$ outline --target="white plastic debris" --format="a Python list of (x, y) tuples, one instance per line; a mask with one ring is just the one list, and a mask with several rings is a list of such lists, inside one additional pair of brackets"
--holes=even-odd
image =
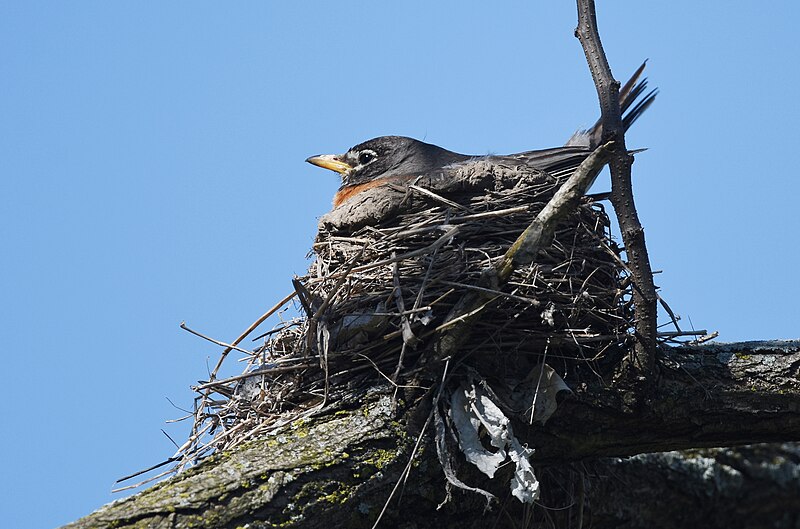
[[(494, 477), (495, 472), (505, 460), (507, 455), (504, 449), (505, 443), (497, 442), (494, 436), (491, 437), (491, 444), (498, 449), (495, 453), (485, 449), (480, 440), (479, 429), (482, 422), (478, 415), (473, 411), (472, 402), (475, 398), (474, 385), (472, 391), (466, 390), (462, 387), (455, 391), (452, 396), (450, 413), (451, 419), (456, 429), (459, 446), (467, 461), (473, 464), (482, 472), (490, 478)], [(487, 432), (490, 426), (486, 426)]]
[[(491, 398), (490, 392), (473, 382), (469, 382), (461, 385), (451, 396), (450, 417), (455, 428), (459, 445), (467, 460), (490, 478), (494, 477), (495, 472), (509, 457), (515, 466), (515, 471), (511, 481), (511, 493), (523, 503), (530, 503), (539, 497), (539, 484), (528, 458), (534, 451), (524, 447), (514, 435), (508, 418)], [(488, 443), (494, 450), (487, 448), (481, 440), (480, 431), (481, 426), (485, 429)]]

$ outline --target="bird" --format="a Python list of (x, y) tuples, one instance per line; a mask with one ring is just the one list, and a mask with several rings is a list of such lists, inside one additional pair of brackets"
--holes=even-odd
[[(341, 177), (341, 184), (333, 199), (334, 208), (338, 207), (357, 194), (372, 188), (388, 184), (400, 184), (436, 172), (455, 177), (476, 162), (528, 167), (549, 173), (556, 177), (569, 174), (598, 146), (603, 136), (602, 123), (599, 119), (591, 129), (578, 130), (563, 146), (506, 155), (469, 155), (457, 153), (429, 143), (403, 136), (383, 136), (374, 138), (356, 145), (343, 154), (334, 155), (326, 154), (309, 157), (305, 162), (339, 173)], [(659, 90), (654, 89), (646, 93), (647, 79), (639, 80), (646, 65), (646, 60), (620, 90), (620, 104), (623, 115), (623, 126), (626, 131), (654, 101)]]

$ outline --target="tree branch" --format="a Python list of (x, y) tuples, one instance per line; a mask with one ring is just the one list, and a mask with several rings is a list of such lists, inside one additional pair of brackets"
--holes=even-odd
[[(199, 466), (132, 497), (115, 502), (66, 527), (74, 529), (97, 527), (233, 528), (237, 526), (315, 528), (370, 526), (400, 477), (430, 409), (429, 398), (411, 402), (397, 417), (391, 412), (392, 389), (384, 386), (329, 407), (317, 416), (226, 453), (218, 454)], [(553, 472), (569, 469), (568, 462), (603, 456), (620, 456), (676, 449), (800, 439), (800, 382), (796, 376), (800, 361), (800, 342), (746, 343), (663, 349), (660, 360), (665, 366), (659, 392), (644, 414), (630, 408), (630, 402), (639, 402), (634, 390), (623, 387), (587, 387), (561, 403), (555, 415), (544, 426), (528, 427), (527, 416), (515, 417), (515, 433), (536, 451), (532, 462), (538, 466), (554, 463)], [(453, 501), (440, 510), (435, 507), (445, 497), (445, 483), (432, 445), (426, 443), (419, 459), (414, 464), (399, 501), (387, 511), (383, 527), (405, 525), (470, 528), (486, 527), (496, 521), (498, 528), (516, 526), (493, 512), (486, 513), (483, 498), (454, 492)], [(498, 475), (485, 486), (475, 474), (464, 478), (501, 495), (507, 494), (507, 476)], [(589, 486), (589, 495), (613, 495), (614, 487), (602, 481)], [(609, 467), (625, 490), (624, 464), (615, 463)], [(614, 514), (598, 503), (590, 504), (596, 513)], [(502, 506), (504, 510), (522, 509), (515, 499)], [(631, 507), (642, 506), (645, 501), (630, 501)], [(594, 523), (594, 527), (619, 526)], [(469, 473), (469, 464), (460, 470)], [(633, 471), (641, 472), (641, 463)]]
[(641, 390), (620, 380), (607, 388), (599, 381), (578, 390), (573, 398), (565, 400), (546, 427), (533, 434), (532, 444), (538, 447), (536, 461), (550, 462), (601, 456), (627, 456), (642, 453), (767, 442), (800, 441), (800, 415), (798, 411), (800, 384), (797, 375), (800, 364), (800, 342), (750, 342), (674, 348), (662, 347), (658, 356), (661, 368), (658, 387), (641, 406), (635, 406)]

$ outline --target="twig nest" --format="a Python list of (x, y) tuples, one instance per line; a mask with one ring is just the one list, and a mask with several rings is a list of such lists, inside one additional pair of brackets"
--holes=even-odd
[[(316, 257), (305, 283), (320, 299), (331, 299), (323, 318), (329, 332), (328, 348), (340, 354), (356, 353), (360, 347), (369, 347), (369, 357), (379, 367), (393, 374), (403, 343), (408, 354), (409, 333), (421, 343), (435, 331), (461, 294), (470, 289), (485, 288), (479, 280), (483, 271), (491, 268), (552, 196), (559, 184), (553, 177), (530, 169), (490, 165), (458, 180), (424, 179), (403, 188), (386, 186), (369, 190), (321, 218), (314, 250)], [(480, 318), (472, 342), (464, 353), (480, 364), (491, 364), (491, 375), (526, 371), (540, 359), (549, 343), (551, 359), (558, 358), (568, 373), (580, 362), (598, 361), (609, 347), (624, 342), (631, 324), (620, 248), (610, 239), (608, 218), (601, 204), (586, 201), (558, 228), (553, 245), (541, 252), (533, 264), (515, 272), (509, 283), (499, 290), (488, 288), (496, 299)], [(381, 331), (369, 332), (363, 327), (360, 342), (348, 341), (354, 330), (343, 322), (353, 314), (370, 315), (382, 318)], [(414, 354), (404, 357), (402, 368), (413, 368)], [(349, 268), (347, 279), (337, 291), (333, 288)], [(385, 312), (374, 311), (377, 306), (387, 307)]]

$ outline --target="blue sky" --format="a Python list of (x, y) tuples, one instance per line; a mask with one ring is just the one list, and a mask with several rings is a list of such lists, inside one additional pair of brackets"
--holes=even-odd
[[(406, 134), (467, 154), (502, 153), (560, 145), (576, 128), (592, 124), (598, 115), (596, 96), (577, 40), (572, 36), (576, 15), (571, 2), (344, 2), (0, 2), (0, 218), (2, 257), (0, 320), (6, 400), (0, 448), (0, 512), (8, 528), (58, 527), (117, 497), (109, 492), (116, 478), (171, 456), (173, 447), (159, 429), (182, 413), (167, 401), (191, 407), (190, 385), (204, 377), (218, 350), (178, 328), (180, 322), (221, 340), (230, 341), (291, 288), (290, 277), (304, 272), (318, 216), (328, 211), (337, 183), (333, 174), (303, 163), (309, 155), (341, 151), (372, 136)], [(697, 327), (720, 331), (722, 341), (797, 337), (798, 193), (798, 50), (793, 23), (800, 15), (797, 2), (678, 2), (607, 2), (599, 8), (601, 34), (616, 77), (624, 79), (647, 57), (650, 80), (662, 90), (657, 102), (629, 133), (628, 146), (649, 148), (635, 163), (635, 192), (659, 286), (674, 310)], [(170, 426), (166, 430), (180, 443), (186, 428)]]

